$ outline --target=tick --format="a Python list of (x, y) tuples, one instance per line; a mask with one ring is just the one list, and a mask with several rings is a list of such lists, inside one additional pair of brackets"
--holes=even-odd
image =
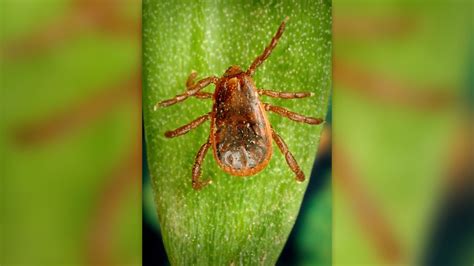
[[(194, 70), (189, 76), (186, 82), (187, 91), (170, 99), (162, 101), (156, 104), (154, 108), (170, 106), (183, 101), (190, 97), (195, 97), (199, 99), (213, 99), (212, 111), (179, 128), (165, 133), (166, 138), (172, 138), (183, 135), (210, 119), (210, 133), (208, 139), (200, 148), (196, 156), (194, 165), (192, 169), (192, 187), (197, 191), (212, 182), (208, 179), (204, 181), (200, 180), (202, 163), (208, 150), (212, 147), (214, 157), (219, 167), (228, 174), (236, 176), (252, 176), (263, 170), (268, 164), (272, 155), (272, 140), (274, 140), (280, 150), (285, 157), (287, 163), (295, 175), (295, 179), (301, 182), (305, 180), (305, 176), (284, 141), (271, 126), (267, 117), (267, 111), (273, 112), (294, 121), (314, 125), (322, 124), (323, 119), (304, 116), (281, 107), (261, 102), (259, 96), (263, 95), (276, 98), (288, 99), (303, 98), (314, 95), (309, 92), (280, 92), (262, 89), (258, 89), (255, 85), (252, 77), (258, 67), (268, 58), (283, 34), (288, 17), (286, 17), (262, 54), (256, 57), (247, 71), (243, 71), (239, 66), (234, 65), (228, 68), (222, 77), (210, 76), (195, 82), (197, 74)], [(216, 87), (214, 93), (203, 92), (200, 90), (213, 83)]]

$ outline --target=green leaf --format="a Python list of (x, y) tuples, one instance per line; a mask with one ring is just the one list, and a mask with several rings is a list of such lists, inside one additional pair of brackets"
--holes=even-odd
[[(180, 137), (170, 139), (164, 138), (164, 132), (179, 127), (212, 110), (212, 101), (191, 98), (181, 103), (154, 111), (153, 107), (156, 102), (171, 98), (185, 90), (185, 81), (192, 70), (196, 70), (201, 78), (212, 75), (221, 76), (230, 65), (239, 65), (245, 70), (263, 50), (285, 17), (290, 17), (284, 34), (271, 56), (257, 71), (254, 77), (256, 87), (282, 91), (310, 91), (316, 93), (314, 97), (297, 100), (278, 100), (261, 96), (262, 100), (308, 116), (324, 118), (327, 112), (331, 86), (331, 4), (324, 1), (316, 2), (287, 1), (283, 3), (249, 2), (233, 1), (208, 3), (168, 1), (144, 1), (143, 18), (144, 56), (144, 84), (143, 107), (148, 160), (154, 191), (156, 205), (165, 246), (171, 263), (175, 265), (275, 264), (296, 219), (309, 177), (323, 125), (315, 126), (298, 123), (274, 114), (267, 114), (272, 125), (283, 138), (307, 177), (307, 181), (301, 184), (297, 183), (282, 154), (275, 145), (272, 159), (266, 169), (254, 176), (242, 178), (227, 174), (218, 167), (210, 150), (207, 155), (202, 166), (202, 179), (213, 179), (212, 184), (199, 191), (193, 190), (191, 186), (191, 171), (197, 151), (209, 136), (209, 122)], [(213, 92), (215, 86), (210, 86), (203, 91)]]

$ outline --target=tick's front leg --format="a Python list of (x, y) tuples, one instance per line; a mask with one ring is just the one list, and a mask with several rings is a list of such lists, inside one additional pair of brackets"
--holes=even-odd
[(207, 142), (202, 145), (196, 156), (194, 165), (192, 171), (192, 185), (193, 189), (198, 190), (202, 189), (204, 187), (212, 182), (211, 180), (200, 181), (199, 179), (201, 175), (201, 166), (207, 152), (210, 146), (211, 146), (210, 139), (208, 139)]
[(286, 23), (288, 19), (290, 18), (286, 17), (281, 24), (278, 29), (276, 33), (268, 45), (264, 50), (262, 54), (257, 57), (253, 62), (249, 68), (246, 73), (251, 76), (253, 75), (255, 71), (270, 55), (273, 50), (276, 46), (283, 33), (285, 29)]
[(188, 77), (186, 83), (186, 87), (188, 90), (192, 88), (195, 84), (195, 82), (194, 81), (197, 76), (197, 72), (194, 70), (192, 70), (192, 71)]
[(184, 93), (178, 95), (173, 98), (159, 102), (154, 106), (155, 110), (160, 107), (166, 107), (177, 103), (183, 101), (189, 97), (194, 95), (204, 88), (212, 83), (216, 84), (218, 82), (218, 78), (214, 76), (212, 76), (203, 79), (199, 81), (191, 87), (187, 89)]
[(256, 90), (258, 91), (259, 95), (264, 95), (275, 98), (289, 99), (302, 98), (309, 97), (314, 95), (314, 93), (310, 92), (281, 92), (269, 90), (261, 89)]
[(265, 110), (273, 112), (297, 122), (301, 122), (309, 124), (316, 125), (323, 123), (323, 119), (304, 116), (294, 112), (288, 110), (282, 107), (276, 106), (271, 105), (267, 103), (264, 103)]
[(303, 182), (305, 179), (304, 173), (302, 172), (300, 168), (287, 146), (283, 139), (275, 132), (273, 128), (272, 129), (272, 136), (283, 155), (284, 155), (287, 162), (291, 170), (296, 174), (295, 179), (300, 182)]
[[(197, 73), (194, 69), (189, 76), (186, 82), (186, 86), (187, 90), (191, 90), (196, 83), (194, 81), (197, 76)], [(213, 94), (212, 93), (204, 92), (197, 92), (194, 96), (199, 99), (208, 99), (212, 98)]]

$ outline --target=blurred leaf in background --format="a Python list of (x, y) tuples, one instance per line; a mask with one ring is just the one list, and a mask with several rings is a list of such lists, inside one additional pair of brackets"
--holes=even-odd
[[(334, 8), (334, 119), (335, 123), (334, 132), (334, 261), (335, 265), (360, 264), (378, 265), (385, 264), (422, 264), (430, 247), (436, 215), (442, 215), (439, 210), (453, 184), (448, 169), (453, 161), (452, 145), (457, 142), (458, 132), (466, 121), (460, 107), (464, 104), (464, 90), (469, 73), (467, 66), (470, 26), (472, 31), (472, 4), (467, 1), (338, 1)], [(472, 186), (472, 180), (464, 179), (461, 186)], [(464, 244), (454, 241), (449, 243), (455, 248)], [(452, 228), (451, 234), (456, 234), (456, 230)], [(449, 263), (440, 265), (457, 265)]]
[(140, 193), (141, 160), (140, 145), (141, 108), (139, 63), (140, 33), (140, 2), (131, 0), (102, 1), (76, 0), (18, 1), (9, 0), (1, 2), (2, 22), (0, 35), (1, 57), (1, 70), (2, 146), (1, 199), (0, 216), (2, 228), (0, 265), (51, 265), (55, 264), (96, 265), (141, 264), (140, 220), (141, 216)]
[[(297, 184), (280, 151), (274, 146), (273, 158), (265, 170), (253, 177), (241, 178), (228, 175), (218, 168), (210, 151), (204, 160), (202, 177), (213, 179), (213, 184), (200, 191), (194, 191), (191, 186), (191, 171), (196, 153), (209, 136), (209, 123), (205, 124), (189, 133), (176, 139), (165, 139), (164, 132), (178, 127), (210, 111), (213, 102), (191, 99), (177, 105), (153, 111), (154, 104), (184, 91), (186, 79), (193, 69), (199, 72), (199, 78), (211, 75), (221, 76), (230, 65), (239, 65), (245, 68), (261, 53), (285, 16), (290, 17), (283, 37), (271, 56), (257, 72), (254, 78), (258, 87), (282, 91), (311, 91), (315, 93), (315, 97), (298, 100), (261, 99), (309, 116), (324, 118), (327, 112), (331, 86), (331, 3), (326, 1), (243, 2), (239, 1), (211, 2), (145, 1), (143, 13), (144, 33), (144, 86), (143, 105), (148, 162), (163, 239), (171, 264), (221, 265), (226, 264), (261, 264), (270, 265), (276, 262), (296, 219), (307, 183)], [(299, 124), (270, 113), (269, 118), (274, 128), (285, 140), (308, 178), (315, 156), (320, 133), (323, 127)], [(330, 224), (331, 216), (326, 211), (327, 216), (321, 218), (325, 224)], [(331, 242), (321, 242), (320, 248), (327, 250)], [(205, 91), (212, 91), (212, 86)]]

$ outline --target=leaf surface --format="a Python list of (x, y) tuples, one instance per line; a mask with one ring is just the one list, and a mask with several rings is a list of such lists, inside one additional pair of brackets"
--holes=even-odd
[[(315, 126), (297, 123), (274, 114), (267, 114), (272, 125), (283, 138), (307, 177), (307, 181), (301, 184), (297, 183), (281, 152), (273, 145), (274, 152), (270, 163), (263, 171), (254, 176), (244, 178), (228, 175), (220, 169), (209, 150), (202, 166), (202, 179), (213, 179), (212, 184), (199, 191), (194, 191), (191, 186), (191, 171), (197, 151), (209, 136), (209, 121), (187, 134), (173, 139), (164, 138), (164, 132), (181, 126), (212, 110), (212, 100), (188, 99), (181, 103), (153, 111), (155, 103), (184, 92), (186, 79), (192, 70), (196, 70), (201, 78), (212, 75), (221, 76), (230, 65), (239, 65), (245, 70), (270, 41), (281, 22), (286, 16), (290, 17), (284, 34), (271, 56), (256, 72), (254, 80), (257, 87), (281, 91), (312, 91), (316, 96), (297, 100), (280, 100), (261, 96), (262, 101), (278, 105), (308, 116), (324, 118), (327, 112), (331, 85), (331, 4), (326, 2), (309, 3), (287, 2), (277, 4), (258, 2), (242, 4), (238, 1), (223, 3), (179, 3), (175, 1), (145, 1), (143, 11), (144, 62), (143, 105), (148, 162), (153, 185), (156, 205), (165, 246), (171, 263), (176, 265), (275, 264), (296, 219), (309, 177), (323, 125)], [(215, 86), (211, 85), (203, 91), (213, 92)]]

